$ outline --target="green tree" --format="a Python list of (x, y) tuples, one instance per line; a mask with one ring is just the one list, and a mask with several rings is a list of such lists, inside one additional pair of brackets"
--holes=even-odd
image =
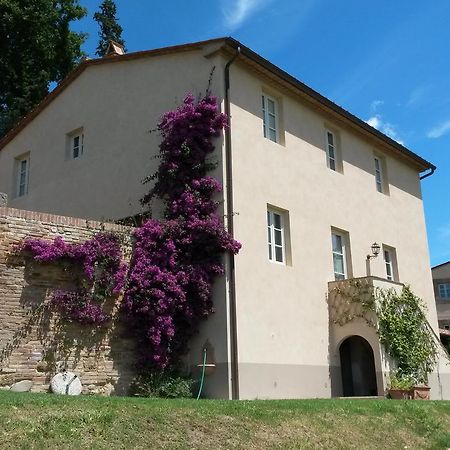
[(121, 35), (123, 30), (119, 23), (116, 16), (117, 10), (115, 2), (112, 0), (104, 0), (100, 6), (100, 11), (95, 13), (93, 17), (100, 27), (99, 36), (100, 37), (99, 44), (96, 50), (96, 55), (103, 57), (107, 50), (110, 41), (112, 40), (124, 46), (125, 44)]
[(79, 5), (78, 0), (0, 0), (0, 136), (2, 136), (17, 123), (19, 119), (25, 115), (39, 103), (48, 92), (50, 82), (59, 82), (71, 71), (82, 55), (81, 46), (85, 39), (85, 34), (70, 31), (70, 23), (85, 16), (87, 11)]

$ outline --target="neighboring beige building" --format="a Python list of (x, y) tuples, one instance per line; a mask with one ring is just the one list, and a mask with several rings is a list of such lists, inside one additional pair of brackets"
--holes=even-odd
[(432, 274), (436, 304), (437, 314), (439, 326), (442, 329), (450, 330), (450, 261), (448, 261), (432, 268)]
[[(188, 91), (198, 95), (205, 92), (213, 66), (212, 91), (220, 100), (222, 110), (231, 115), (231, 128), (217, 142), (218, 167), (214, 175), (224, 184), (223, 204), (227, 227), (244, 246), (238, 256), (226, 260), (226, 276), (215, 285), (215, 312), (192, 343), (188, 361), (194, 368), (201, 360), (203, 346), (208, 348), (208, 363), (216, 364), (204, 387), (207, 396), (227, 398), (289, 398), (384, 394), (389, 366), (374, 330), (361, 318), (342, 325), (334, 323), (333, 314), (343, 310), (335, 290), (359, 278), (372, 293), (378, 286), (398, 288), (405, 282), (427, 303), (430, 325), (438, 331), (421, 192), (420, 179), (434, 171), (433, 165), (339, 107), (230, 37), (203, 42), (83, 62), (42, 104), (0, 142), (0, 190), (9, 194), (9, 206), (94, 219), (118, 219), (140, 212), (139, 199), (148, 189), (140, 181), (155, 170), (158, 135), (147, 131), (154, 128), (160, 114), (178, 105)], [(433, 398), (450, 398), (450, 368), (441, 360), (438, 371), (430, 376)], [(382, 246), (379, 257), (366, 260), (374, 241)]]

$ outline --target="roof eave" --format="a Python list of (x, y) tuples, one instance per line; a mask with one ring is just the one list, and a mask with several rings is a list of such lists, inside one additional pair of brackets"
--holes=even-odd
[(333, 111), (346, 119), (366, 133), (380, 140), (395, 150), (415, 164), (420, 171), (431, 170), (436, 170), (436, 166), (371, 126), (311, 88), (288, 73), (278, 67), (238, 41), (233, 38), (228, 37), (225, 42), (232, 48), (236, 50), (239, 48), (241, 54), (259, 64), (267, 70), (290, 84), (294, 87), (312, 98), (324, 108)]

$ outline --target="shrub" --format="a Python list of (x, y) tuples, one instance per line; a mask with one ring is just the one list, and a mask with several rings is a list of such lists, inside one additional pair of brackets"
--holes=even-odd
[(179, 398), (189, 398), (193, 396), (192, 390), (193, 380), (186, 376), (182, 376), (172, 371), (163, 371), (165, 370), (157, 372), (149, 372), (140, 375), (133, 380), (131, 387), (131, 394), (136, 396), (145, 397)]

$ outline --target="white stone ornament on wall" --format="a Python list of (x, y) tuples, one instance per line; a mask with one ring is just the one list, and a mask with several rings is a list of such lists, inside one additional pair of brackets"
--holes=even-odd
[(67, 395), (80, 395), (82, 391), (82, 386), (80, 378), (75, 374), (71, 372), (64, 371), (55, 375), (51, 381), (51, 388), (52, 392), (56, 394)]

